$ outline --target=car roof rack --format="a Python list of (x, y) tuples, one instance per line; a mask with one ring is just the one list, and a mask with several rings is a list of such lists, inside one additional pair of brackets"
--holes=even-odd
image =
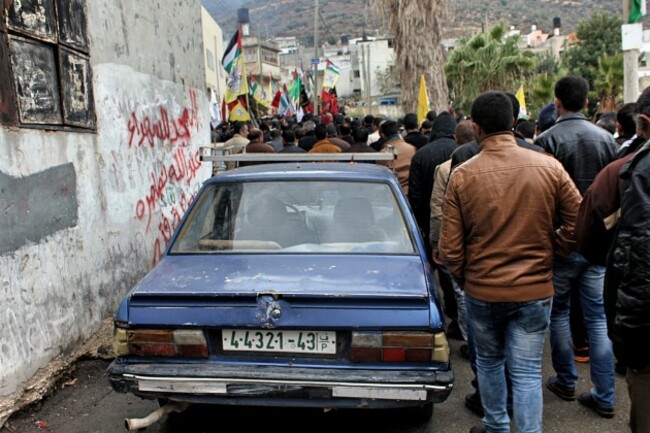
[(397, 149), (389, 145), (386, 152), (372, 152), (358, 153), (360, 152), (340, 153), (232, 153), (233, 148), (228, 148), (221, 146), (201, 146), (199, 149), (199, 160), (205, 162), (212, 162), (216, 163), (215, 167), (221, 170), (235, 168), (239, 162), (265, 162), (270, 163), (293, 162), (349, 162), (372, 161), (390, 161), (397, 158)]

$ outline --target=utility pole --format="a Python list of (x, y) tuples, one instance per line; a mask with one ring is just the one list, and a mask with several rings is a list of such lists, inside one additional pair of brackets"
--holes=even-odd
[(642, 46), (642, 33), (643, 31), (641, 23), (631, 24), (627, 24), (629, 20), (632, 5), (630, 0), (623, 0), (623, 17), (624, 23), (622, 26), (622, 45), (624, 61), (624, 102), (635, 102), (639, 94), (638, 61), (640, 49)]
[[(319, 16), (319, 0), (315, 0), (314, 23), (314, 58), (320, 59), (320, 48), (318, 20)], [(320, 111), (319, 106), (319, 99), (320, 93), (319, 89), (318, 70), (319, 64), (315, 64), (314, 67), (315, 72), (314, 75), (315, 90), (314, 99), (314, 115), (319, 115)]]
[(372, 114), (373, 109), (372, 108), (372, 87), (371, 89), (372, 82), (370, 66), (371, 49), (370, 42), (366, 47), (366, 63), (367, 79), (368, 97), (367, 95), (369, 109), (369, 113)]

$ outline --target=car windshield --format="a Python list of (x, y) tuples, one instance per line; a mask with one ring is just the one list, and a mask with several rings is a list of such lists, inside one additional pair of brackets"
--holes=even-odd
[(170, 251), (171, 254), (199, 253), (206, 254), (230, 252), (317, 253), (344, 253), (415, 254), (415, 249), (394, 194), (387, 184), (363, 182), (303, 181), (279, 181), (275, 182), (246, 182), (215, 184), (205, 189), (182, 228)]

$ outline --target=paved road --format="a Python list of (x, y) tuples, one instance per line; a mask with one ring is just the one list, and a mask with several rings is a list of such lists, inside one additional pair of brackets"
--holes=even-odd
[[(463, 407), (463, 396), (471, 391), (469, 363), (457, 356), (459, 343), (453, 341), (454, 369), (457, 375), (456, 386), (448, 401), (436, 406), (434, 417), (428, 424), (415, 424), (406, 419), (401, 411), (324, 411), (297, 409), (222, 408), (212, 407), (189, 411), (149, 427), (146, 433), (207, 433), (250, 432), (261, 431), (265, 433), (282, 432), (325, 432), (370, 431), (374, 433), (391, 432), (414, 433), (465, 433), (481, 420)], [(0, 433), (54, 432), (59, 433), (116, 433), (124, 431), (124, 417), (143, 417), (158, 407), (155, 402), (113, 392), (104, 375), (108, 362), (100, 360), (87, 360), (78, 362), (74, 376), (76, 383), (58, 390), (46, 400), (25, 412), (13, 417)], [(602, 419), (582, 407), (576, 402), (564, 402), (544, 389), (544, 432), (559, 433), (579, 433), (583, 432), (628, 433), (626, 421), (629, 404), (624, 378), (617, 376), (617, 416), (611, 420)], [(580, 380), (576, 391), (581, 392), (588, 390), (588, 365), (579, 364)], [(552, 371), (547, 343), (544, 365), (544, 378), (548, 377)], [(48, 426), (42, 429), (36, 425), (40, 420)]]

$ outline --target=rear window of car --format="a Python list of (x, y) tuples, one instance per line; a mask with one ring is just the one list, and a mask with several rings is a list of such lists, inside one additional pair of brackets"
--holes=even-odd
[(401, 211), (393, 192), (387, 184), (364, 182), (302, 181), (278, 181), (274, 182), (246, 182), (213, 184), (203, 191), (170, 250), (171, 254), (199, 253), (204, 254), (239, 252), (286, 253), (415, 254), (415, 249)]

